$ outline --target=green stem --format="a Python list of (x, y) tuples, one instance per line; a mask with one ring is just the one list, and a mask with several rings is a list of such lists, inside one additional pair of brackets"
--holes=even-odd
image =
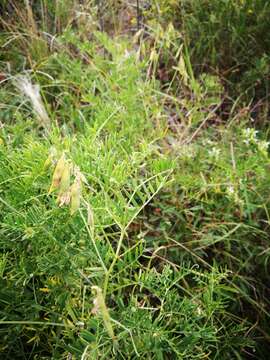
[(16, 324), (21, 325), (19, 324), (26, 325), (38, 325), (55, 326), (65, 327), (67, 326), (71, 327), (72, 326), (61, 323), (48, 322), (36, 321), (4, 321), (0, 320), (0, 325), (13, 325), (11, 324), (18, 325)]
[(118, 259), (119, 255), (122, 245), (124, 237), (125, 232), (124, 228), (122, 231), (121, 229), (121, 234), (119, 239), (116, 251), (112, 262), (107, 272), (106, 273), (104, 281), (104, 285), (103, 292), (104, 299), (106, 299), (106, 295), (108, 286), (109, 278), (112, 272), (116, 262)]
[(106, 274), (108, 271), (105, 265), (99, 252), (95, 242), (94, 239), (93, 232), (92, 234), (87, 223), (83, 215), (81, 210), (79, 210), (80, 214), (82, 218), (87, 231), (90, 239), (94, 247), (96, 253), (100, 261), (102, 267)]

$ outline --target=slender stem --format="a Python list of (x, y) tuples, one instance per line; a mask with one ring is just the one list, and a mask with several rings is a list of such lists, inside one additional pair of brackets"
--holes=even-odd
[(137, 6), (137, 29), (139, 32), (140, 28), (140, 9), (139, 0), (137, 0), (137, 4), (136, 2)]
[(99, 0), (98, 3), (98, 14), (100, 26), (100, 31), (103, 32), (104, 30), (104, 26), (103, 15), (102, 10), (103, 12), (103, 0)]
[(92, 234), (87, 223), (83, 215), (81, 210), (79, 210), (81, 217), (82, 218), (87, 231), (90, 239), (94, 247), (96, 253), (100, 261), (101, 265), (107, 275), (107, 273), (108, 271), (105, 265), (99, 252), (95, 242), (94, 240), (93, 233)]
[(0, 325), (13, 325), (11, 324), (17, 325), (15, 324), (21, 325), (19, 324), (26, 325), (39, 325), (54, 326), (67, 327), (65, 326), (74, 327), (66, 324), (60, 323), (37, 321), (5, 321), (0, 320)]
[(108, 286), (109, 278), (111, 274), (115, 264), (119, 257), (120, 252), (122, 245), (124, 237), (125, 231), (124, 229), (121, 229), (121, 234), (118, 243), (116, 251), (112, 262), (107, 272), (106, 273), (104, 281), (103, 294), (105, 300), (106, 298), (106, 294)]

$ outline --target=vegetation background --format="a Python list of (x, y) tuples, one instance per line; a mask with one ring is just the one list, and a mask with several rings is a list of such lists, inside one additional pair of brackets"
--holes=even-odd
[(262, 0), (156, 0), (152, 1), (72, 0), (1, 0), (0, 9), (0, 275), (0, 359), (218, 359), (268, 359), (270, 347), (269, 323), (270, 197), (269, 121), (270, 2)]

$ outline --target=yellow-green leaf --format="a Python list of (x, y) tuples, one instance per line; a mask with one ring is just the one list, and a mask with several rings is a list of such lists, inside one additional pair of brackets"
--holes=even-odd
[(66, 163), (65, 156), (64, 153), (58, 161), (55, 168), (53, 175), (51, 186), (49, 190), (49, 194), (55, 190), (59, 188), (64, 170), (65, 170), (65, 165)]

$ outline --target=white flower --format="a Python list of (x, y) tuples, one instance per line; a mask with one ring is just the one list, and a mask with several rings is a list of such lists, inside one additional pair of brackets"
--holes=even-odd
[(229, 185), (226, 190), (227, 196), (230, 200), (234, 201), (235, 203), (241, 206), (243, 205), (243, 201), (239, 196), (238, 190), (236, 189), (235, 188), (233, 185)]
[(218, 160), (221, 152), (221, 150), (214, 146), (208, 153), (210, 157), (216, 160)]
[(258, 144), (258, 150), (265, 155), (267, 155), (268, 154), (269, 142), (265, 141), (259, 141)]
[(257, 137), (258, 131), (252, 128), (246, 128), (248, 129), (244, 129), (242, 133), (243, 137), (243, 142), (247, 145), (255, 145), (258, 151), (265, 155), (266, 157), (268, 154), (268, 150), (270, 142), (265, 141), (263, 140), (259, 140)]
[(243, 142), (248, 145), (251, 144), (256, 144), (258, 140), (257, 137), (258, 131), (253, 128), (245, 128), (247, 129), (243, 129), (242, 134), (243, 138)]
[(227, 194), (230, 196), (234, 195), (235, 193), (234, 187), (231, 185), (229, 186), (228, 186), (227, 190)]

